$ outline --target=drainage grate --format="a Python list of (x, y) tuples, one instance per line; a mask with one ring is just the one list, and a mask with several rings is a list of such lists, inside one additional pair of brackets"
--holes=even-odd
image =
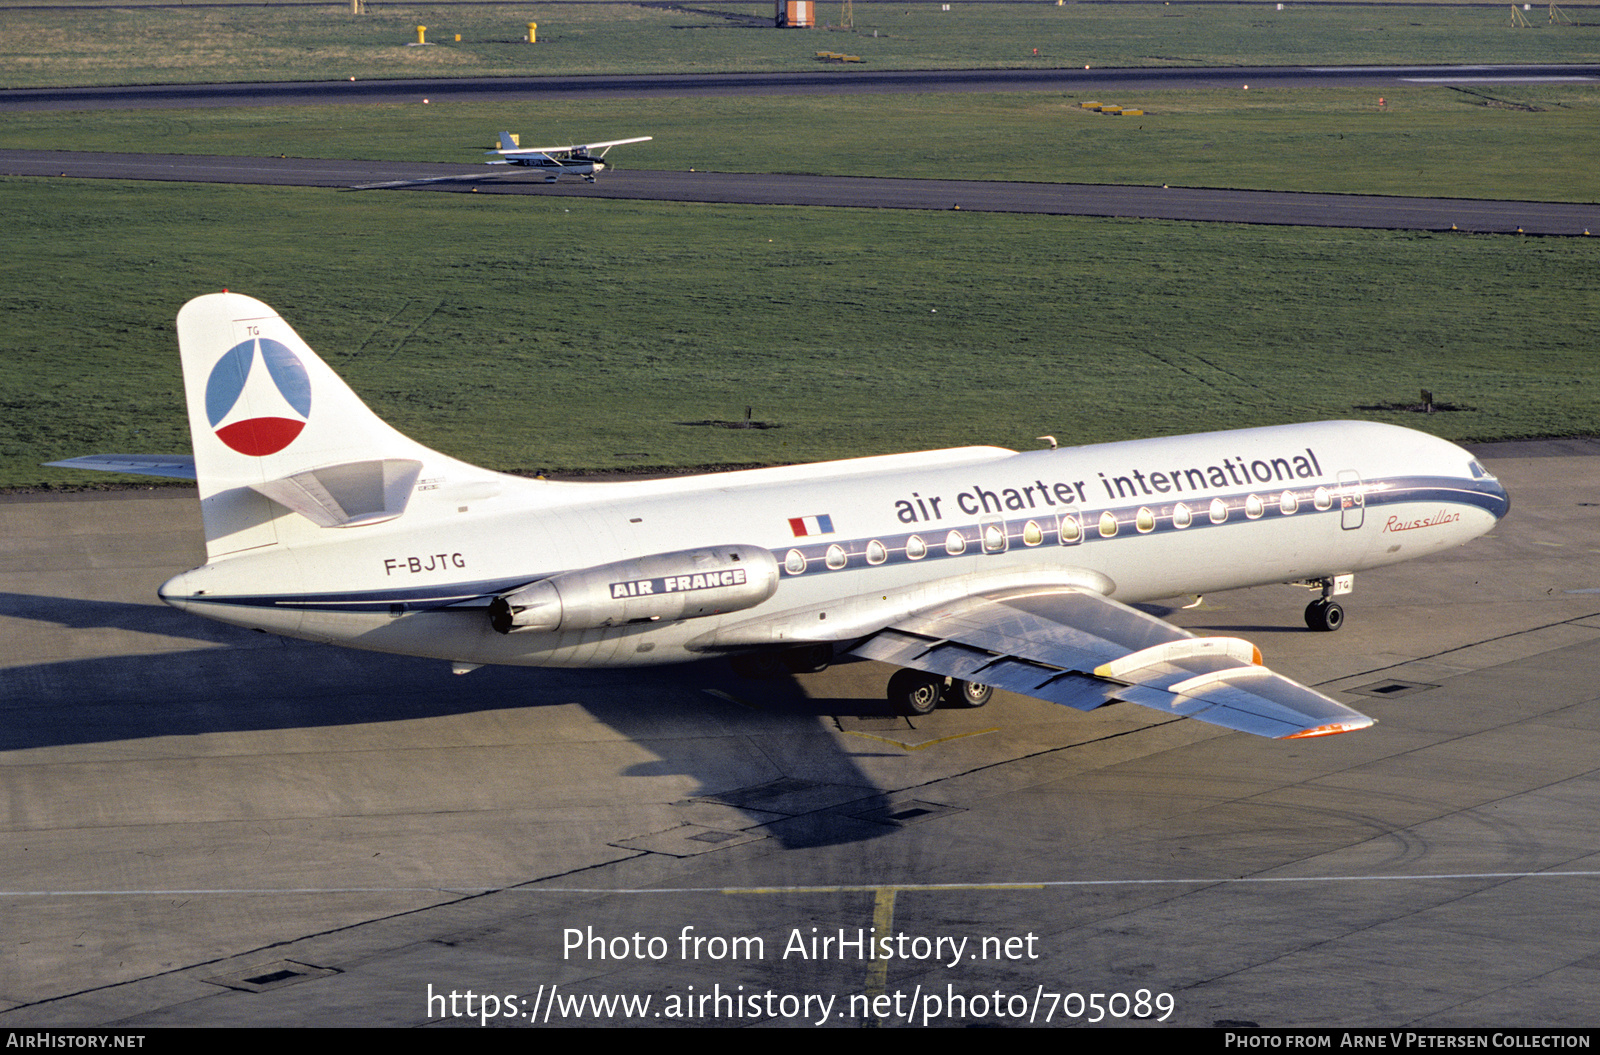
[(908, 800), (889, 804), (883, 807), (854, 814), (861, 819), (883, 824), (899, 826), (919, 822), (943, 815), (963, 811), (955, 807), (925, 802), (918, 800)]
[(317, 967), (292, 961), (281, 960), (276, 962), (251, 966), (233, 974), (206, 978), (206, 982), (233, 989), (258, 993), (340, 973), (335, 969)]
[(1378, 698), (1396, 698), (1438, 688), (1437, 684), (1415, 683), (1393, 679), (1389, 679), (1363, 686), (1344, 690), (1353, 693)]

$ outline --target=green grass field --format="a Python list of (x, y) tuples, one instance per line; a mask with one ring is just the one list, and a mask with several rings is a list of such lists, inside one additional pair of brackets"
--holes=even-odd
[(403, 106), (27, 112), (10, 114), (0, 129), (0, 148), (74, 148), (183, 153), (477, 162), (500, 128), (520, 129), (527, 144), (652, 134), (654, 142), (619, 149), (612, 159), (630, 168), (1116, 183), (1564, 201), (1600, 200), (1600, 89), (1586, 84), (1412, 86), (1380, 93), (1367, 89), (1149, 92), (1103, 99), (1146, 109), (1144, 117), (1110, 117), (1080, 109), (1077, 98), (1055, 93), (1006, 93), (569, 101), (527, 104), (432, 103)]
[[(1598, 416), (1592, 357), (1600, 336), (1600, 241), (1185, 224), (1006, 215), (675, 205), (599, 200), (1, 179), (7, 222), (0, 226), (0, 487), (104, 481), (37, 465), (77, 453), (187, 450), (172, 316), (192, 296), (227, 286), (275, 305), (381, 414), (421, 440), (470, 461), (513, 470), (777, 463), (973, 443), (1028, 447), (1044, 432), (1071, 443), (1342, 416), (1403, 422), (1456, 440), (1590, 433)], [(1105, 118), (1051, 93), (585, 102), (581, 103), (8, 114), (0, 146), (472, 161), (501, 126), (557, 140), (655, 134), (617, 159), (639, 167), (1015, 178), (1596, 201), (1596, 89), (1547, 85), (1401, 88), (1379, 109), (1371, 91), (1175, 92), (1103, 100), (1148, 109), (1145, 119)], [(530, 9), (549, 48), (515, 43), (505, 7), (381, 8), (361, 19), (309, 8), (115, 9), (86, 22), (81, 13), (0, 10), (0, 70), (19, 84), (639, 69), (810, 68), (812, 51), (846, 38), (876, 67), (966, 65), (1056, 64), (1092, 44), (1094, 64), (1385, 61), (1534, 61), (1591, 57), (1592, 27), (1508, 29), (1499, 8), (1188, 7), (859, 4), (855, 35), (754, 29), (764, 5), (687, 10), (562, 4)], [(1425, 417), (1398, 410), (1424, 388), (1461, 409)], [(463, 47), (401, 49), (416, 20)], [(776, 429), (723, 429), (693, 423), (740, 420), (746, 408)]]
[[(0, 484), (92, 479), (37, 466), (39, 461), (86, 452), (186, 450), (172, 316), (188, 297), (227, 286), (275, 305), (384, 417), (424, 442), (471, 461), (517, 470), (781, 462), (973, 443), (1028, 447), (1044, 432), (1070, 443), (1343, 416), (1409, 423), (1455, 439), (1588, 433), (1600, 410), (1591, 359), (1599, 337), (1600, 240), (1436, 235), (947, 213), (728, 207), (623, 202), (7, 179), (0, 188), (10, 206), (0, 284), (7, 324), (0, 338)], [(1429, 417), (1371, 408), (1414, 401), (1421, 387), (1468, 409)], [(742, 418), (746, 407), (775, 430), (730, 430), (683, 423)]]
[[(366, 15), (352, 16), (347, 6), (108, 7), (87, 20), (79, 10), (0, 8), (0, 87), (304, 79), (490, 76), (502, 75), (792, 70), (816, 69), (819, 49), (858, 54), (862, 69), (914, 69), (1093, 66), (1591, 62), (1600, 57), (1600, 8), (1568, 8), (1578, 25), (1549, 25), (1546, 7), (1528, 12), (1529, 28), (1512, 27), (1507, 5), (1349, 7), (1295, 3), (1278, 12), (1269, 4), (955, 4), (949, 12), (932, 3), (857, 5), (854, 32), (773, 29), (770, 3), (712, 4), (685, 7), (569, 4), (417, 6), (373, 4)], [(427, 25), (430, 47), (413, 47), (417, 25)], [(840, 8), (824, 2), (820, 18), (837, 22)], [(538, 44), (525, 43), (529, 21), (538, 23)]]

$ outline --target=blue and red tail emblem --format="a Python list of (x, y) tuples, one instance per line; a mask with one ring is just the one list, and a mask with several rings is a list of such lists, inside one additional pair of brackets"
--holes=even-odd
[[(250, 339), (233, 347), (214, 365), (207, 382), (205, 400), (207, 417), (218, 438), (231, 449), (246, 456), (263, 457), (284, 450), (305, 428), (311, 405), (310, 381), (304, 366), (288, 347), (269, 338)], [(268, 384), (251, 384), (251, 375), (258, 365), (264, 367)], [(241, 408), (240, 403), (248, 384), (254, 397)], [(278, 405), (261, 406), (264, 402)]]

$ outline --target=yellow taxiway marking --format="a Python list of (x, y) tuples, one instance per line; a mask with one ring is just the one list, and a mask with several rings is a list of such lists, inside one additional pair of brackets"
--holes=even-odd
[[(873, 917), (873, 925), (877, 935), (888, 935), (893, 933), (893, 919), (896, 891), (894, 887), (878, 888), (875, 899)], [(865, 990), (869, 999), (882, 994), (886, 989), (888, 965), (887, 958), (880, 953), (875, 956), (868, 969)]]

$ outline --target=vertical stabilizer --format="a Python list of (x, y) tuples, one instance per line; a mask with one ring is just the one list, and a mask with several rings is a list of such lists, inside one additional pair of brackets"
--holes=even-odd
[(192, 299), (180, 312), (176, 321), (209, 559), (318, 536), (318, 532), (376, 524), (403, 514), (420, 475), (440, 476), (458, 470), (491, 476), (417, 444), (379, 419), (273, 309), (255, 299), (223, 292)]

